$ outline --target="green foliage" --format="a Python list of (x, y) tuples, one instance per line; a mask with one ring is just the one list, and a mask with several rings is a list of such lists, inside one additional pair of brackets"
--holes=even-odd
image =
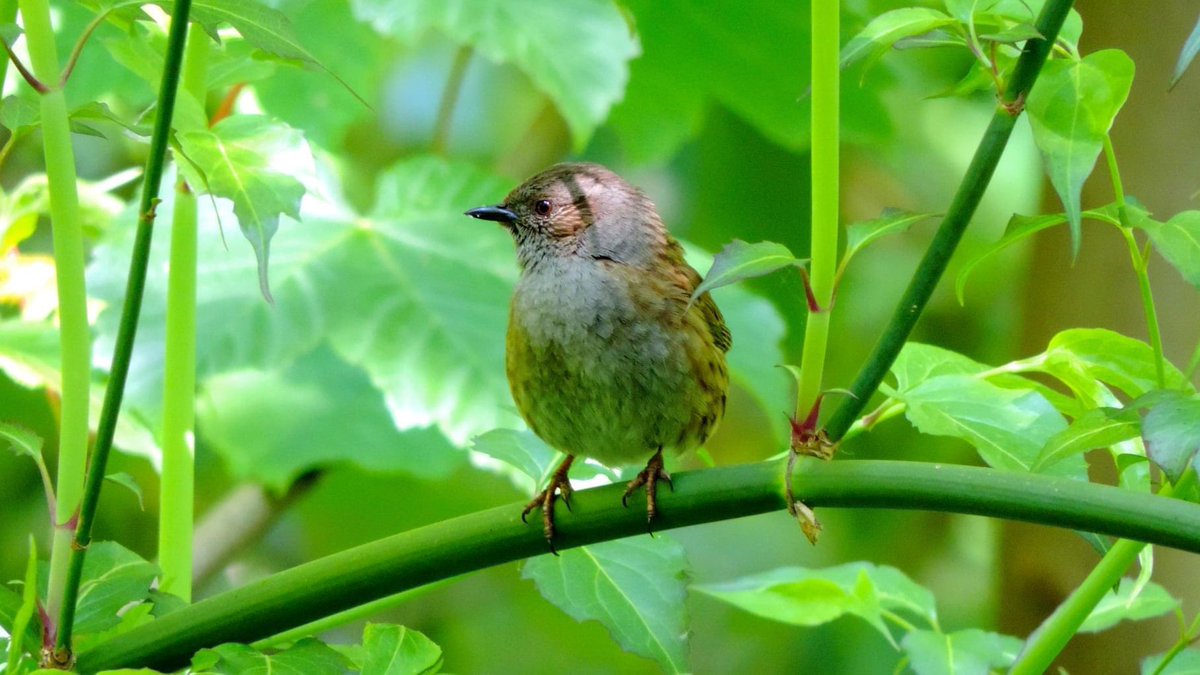
[(666, 672), (689, 672), (687, 614), (684, 605), (688, 576), (683, 547), (665, 535), (625, 539), (564, 551), (558, 556), (542, 556), (528, 560), (522, 571), (523, 578), (533, 580), (544, 597), (578, 621), (595, 620), (603, 624), (623, 648), (656, 661)]
[(1198, 20), (1196, 25), (1190, 33), (1181, 50), (1177, 61), (1173, 71), (1171, 82), (1172, 88), (1176, 85), (1190, 66), (1198, 53), (1200, 53), (1200, 20)]
[(361, 665), (361, 672), (365, 675), (398, 675), (435, 673), (440, 670), (442, 662), (442, 649), (421, 633), (399, 625), (367, 623), (363, 635), (363, 649), (364, 653)]
[(692, 300), (713, 289), (732, 284), (745, 279), (761, 276), (786, 267), (802, 267), (806, 261), (795, 258), (785, 246), (771, 242), (746, 243), (740, 240), (735, 240), (723, 248), (714, 258), (713, 263), (702, 281), (692, 293)]
[(968, 629), (951, 633), (943, 633), (927, 630), (910, 631), (904, 638), (902, 644), (913, 670), (920, 675), (951, 675), (961, 673), (983, 673), (1008, 667), (1013, 663), (1022, 643), (1017, 638), (975, 629)]
[(1143, 433), (1148, 454), (1164, 471), (1172, 482), (1178, 482), (1189, 467), (1200, 473), (1200, 398), (1174, 391), (1165, 391), (1155, 398), (1143, 421)]
[(1133, 221), (1134, 226), (1145, 231), (1149, 236), (1156, 250), (1173, 266), (1177, 269), (1190, 284), (1200, 289), (1200, 211), (1185, 211), (1177, 214), (1164, 223), (1160, 222), (1148, 217), (1140, 218)]
[(1118, 587), (1108, 594), (1095, 608), (1080, 628), (1079, 632), (1094, 633), (1109, 629), (1122, 621), (1138, 621), (1172, 612), (1181, 604), (1166, 589), (1152, 582), (1141, 586), (1132, 579), (1123, 578)]
[(345, 673), (347, 669), (347, 659), (336, 650), (315, 639), (307, 638), (286, 649), (265, 653), (246, 645), (231, 643), (198, 652), (192, 661), (192, 672), (199, 674), (266, 673), (279, 673), (285, 675), (329, 675)]

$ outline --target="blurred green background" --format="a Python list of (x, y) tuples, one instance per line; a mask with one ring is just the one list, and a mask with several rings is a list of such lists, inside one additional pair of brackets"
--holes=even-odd
[[(410, 30), (386, 1), (276, 0), (309, 50), (372, 104), (367, 110), (320, 70), (271, 65), (238, 102), (299, 127), (351, 207), (380, 210), (378, 180), (395, 162), (429, 152), (445, 86), (457, 59), (467, 58), (461, 94), (444, 134), (445, 155), (499, 175), (512, 185), (554, 161), (572, 158), (603, 162), (649, 193), (676, 235), (712, 252), (733, 238), (780, 241), (800, 255), (807, 250), (808, 182), (805, 90), (808, 78), (807, 5), (631, 0), (622, 7), (642, 53), (629, 61), (627, 83), (616, 77), (615, 105), (598, 102), (595, 133), (581, 133), (525, 71), (481, 51), (461, 52), (462, 34)], [(232, 340), (207, 346), (196, 435), (197, 511), (200, 518), (240, 489), (277, 504), (265, 532), (199, 588), (200, 597), (295, 564), (404, 529), (528, 497), (506, 477), (464, 461), (466, 455), (433, 430), (377, 438), (369, 453), (414, 443), (441, 457), (417, 471), (370, 471), (388, 463), (349, 458), (305, 464), (252, 485), (254, 457), (238, 444), (276, 442), (293, 424), (286, 406), (255, 408), (255, 396), (304, 385), (304, 377), (255, 365)], [(936, 593), (944, 629), (981, 627), (1023, 637), (1081, 580), (1097, 559), (1090, 546), (1067, 531), (940, 514), (826, 510), (822, 542), (812, 548), (785, 513), (695, 527), (674, 533), (687, 549), (695, 581), (713, 582), (782, 565), (823, 566), (859, 559), (894, 565)], [(967, 55), (910, 49), (888, 55), (870, 71), (850, 70), (843, 77), (843, 222), (876, 217), (884, 207), (944, 211), (995, 104), (986, 93), (970, 100), (931, 97), (952, 85), (970, 66)], [(1065, 229), (1052, 230), (980, 267), (960, 307), (944, 282), (913, 338), (958, 350), (984, 362), (999, 363), (1039, 352), (1054, 333), (1069, 327), (1105, 327), (1145, 339), (1138, 294), (1124, 243), (1110, 232), (1086, 227), (1082, 253), (1073, 266)], [(1080, 0), (1084, 53), (1111, 46), (1127, 50), (1138, 66), (1133, 91), (1112, 132), (1127, 190), (1155, 212), (1170, 214), (1194, 206), (1200, 166), (1200, 78), (1194, 73), (1168, 94), (1169, 75), (1198, 10), (1189, 0), (1127, 3)], [(578, 624), (545, 601), (514, 565), (503, 565), (439, 587), (380, 617), (422, 631), (442, 647), (449, 672), (654, 672), (654, 663), (622, 652), (597, 623)], [(897, 654), (872, 628), (847, 618), (817, 629), (799, 629), (755, 618), (705, 596), (691, 596), (691, 652), (696, 672), (893, 672)], [(933, 229), (927, 223), (864, 252), (845, 279), (834, 315), (828, 386), (846, 386), (872, 345)], [(1011, 214), (1062, 210), (1045, 183), (1027, 125), (1021, 122), (957, 258), (959, 262), (998, 238)], [(783, 372), (764, 367), (767, 395), (735, 391), (727, 420), (708, 448), (718, 465), (757, 461), (782, 451), (781, 416), (792, 406)], [(47, 517), (38, 475), (29, 461), (2, 451), (0, 462), (0, 580), (21, 576), (29, 531), (47, 551)], [(1172, 617), (1075, 639), (1059, 663), (1073, 673), (1131, 673), (1142, 656), (1167, 649), (1175, 639)], [(113, 60), (126, 33), (106, 25), (87, 52), (67, 91), (74, 101), (104, 100), (121, 116), (141, 113), (154, 89)], [(105, 492), (96, 534), (154, 557), (157, 483), (152, 464), (138, 454), (117, 454), (113, 470), (131, 472), (146, 491), (146, 511), (124, 490)], [(976, 462), (965, 444), (919, 436), (899, 419), (844, 446), (847, 457)], [(1171, 268), (1151, 266), (1168, 359), (1185, 363), (1198, 332), (1195, 294)], [(804, 322), (803, 290), (797, 276), (776, 275), (748, 283), (750, 291), (770, 300), (787, 327), (781, 345), (783, 362), (798, 363)], [(55, 401), (44, 390), (26, 389), (0, 370), (0, 418), (31, 426), (55, 446)], [(236, 291), (255, 314), (232, 315), (218, 332), (303, 342), (309, 324), (278, 325), (289, 310), (264, 308), (252, 282)], [(143, 161), (144, 145), (78, 135), (76, 149), (82, 178), (100, 180)], [(1193, 557), (1161, 549), (1155, 578), (1193, 609), (1199, 600)], [(343, 412), (386, 416), (382, 398), (362, 374), (339, 365), (329, 396), (352, 396)], [(0, 172), (0, 186), (10, 192), (41, 167), (40, 145), (28, 140), (17, 145)], [(844, 40), (879, 12), (902, 3), (854, 0), (844, 3)], [(500, 234), (463, 217), (453, 237), (493, 237), (497, 254), (487, 267), (515, 268)], [(116, 208), (96, 225), (99, 246), (129, 240), (111, 231), (133, 222)], [(111, 288), (124, 272), (123, 254), (108, 254), (113, 265), (90, 272), (97, 288)], [(90, 15), (72, 3), (58, 3), (64, 35), (76, 35)], [(217, 254), (252, 261), (252, 253), (226, 219), (229, 250)], [(1088, 182), (1084, 207), (1111, 201), (1104, 181)], [(286, 239), (306, 222), (284, 222), (275, 244), (287, 252)], [(21, 252), (49, 250), (44, 226)], [(105, 364), (112, 343), (101, 335), (93, 358)], [(329, 639), (355, 642), (361, 627), (349, 626)], [(16, 306), (0, 304), (0, 318), (14, 319)], [(296, 472), (320, 471), (289, 489)], [(129, 185), (114, 192), (122, 200), (132, 199)]]

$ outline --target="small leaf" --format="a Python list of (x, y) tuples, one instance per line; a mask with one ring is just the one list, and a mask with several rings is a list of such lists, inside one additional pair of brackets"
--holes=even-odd
[(933, 595), (895, 568), (858, 562), (822, 569), (784, 567), (722, 583), (694, 585), (693, 589), (715, 597), (751, 613), (771, 620), (802, 626), (821, 625), (847, 615), (856, 616), (866, 621), (878, 630), (891, 642), (893, 638), (883, 622), (882, 611), (894, 611), (918, 618), (931, 625), (937, 625), (937, 616)]
[(1140, 419), (1136, 410), (1132, 408), (1114, 408), (1102, 407), (1091, 409), (1075, 420), (1066, 428), (1052, 436), (1042, 448), (1033, 466), (1033, 471), (1040, 471), (1057, 461), (1095, 449), (1107, 447), (1139, 436), (1140, 430)]
[(19, 605), (13, 614), (11, 621), (4, 621), (6, 612), (0, 608), (0, 621), (4, 626), (10, 638), (6, 672), (17, 672), (18, 663), (23, 653), (39, 654), (42, 646), (42, 629), (40, 616), (37, 611), (39, 607), (38, 590), (38, 563), (36, 542), (31, 534), (29, 540), (29, 552), (23, 586), (23, 590)]
[(1095, 52), (1080, 60), (1053, 60), (1047, 63), (1030, 94), (1026, 104), (1036, 143), (1043, 156), (1048, 174), (1065, 208), (1072, 237), (1073, 256), (1077, 256), (1080, 244), (1081, 226), (1081, 191), (1084, 180), (1090, 175), (1115, 117), (1127, 98), (1134, 75), (1134, 63), (1123, 51), (1110, 49)]
[(938, 215), (930, 213), (915, 213), (898, 209), (888, 208), (878, 218), (866, 221), (862, 221), (848, 225), (846, 229), (847, 239), (846, 251), (843, 257), (843, 265), (858, 252), (875, 241), (885, 236), (900, 233), (905, 231), (918, 222)]
[(1140, 673), (1144, 675), (1200, 675), (1200, 649), (1185, 649), (1172, 655), (1172, 659), (1164, 668), (1162, 665), (1168, 654), (1161, 654), (1147, 658), (1142, 661)]
[[(42, 481), (46, 499), (52, 513), (54, 512), (55, 494), (53, 484), (42, 454), (43, 440), (36, 433), (17, 425), (4, 422), (0, 422), (0, 441), (7, 441), (16, 453), (25, 455), (31, 458), (37, 466)], [(4, 360), (4, 350), (0, 348), (0, 363)]]
[[(1153, 350), (1144, 342), (1104, 329), (1069, 329), (1054, 336), (1049, 343), (1041, 370), (1058, 378), (1076, 390), (1077, 395), (1089, 395), (1084, 387), (1094, 388), (1098, 382), (1114, 386), (1133, 399), (1157, 388), (1157, 377)], [(1165, 365), (1166, 388), (1179, 389), (1187, 386), (1184, 376), (1168, 361)], [(1098, 401), (1096, 405), (1108, 405), (1108, 401)]]
[(1146, 231), (1158, 252), (1173, 266), (1178, 270), (1189, 283), (1200, 290), (1200, 211), (1191, 210), (1178, 213), (1165, 223), (1160, 222), (1148, 217), (1132, 219), (1133, 225)]
[[(300, 201), (306, 190), (280, 162), (306, 151), (299, 131), (263, 116), (235, 115), (222, 120), (210, 130), (190, 131), (176, 134), (183, 151), (203, 175), (187, 175), (192, 187), (204, 186), (209, 193), (232, 200), (241, 230), (254, 248), (258, 260), (260, 287), (265, 298), (271, 299), (268, 280), (269, 243), (279, 227), (279, 216), (285, 214), (298, 221)], [(178, 167), (186, 174), (193, 173), (188, 162), (181, 162)]]
[(688, 672), (686, 595), (687, 565), (682, 546), (661, 533), (653, 538), (641, 536), (563, 551), (559, 557), (546, 555), (528, 560), (521, 577), (533, 580), (544, 597), (578, 621), (597, 620), (605, 626), (624, 650), (655, 660), (667, 672)]
[(1147, 583), (1143, 589), (1137, 590), (1135, 580), (1130, 578), (1122, 578), (1115, 591), (1110, 590), (1098, 603), (1077, 631), (1084, 633), (1095, 633), (1109, 629), (1123, 621), (1136, 621), (1156, 617), (1170, 612), (1179, 606), (1180, 602), (1161, 586), (1154, 583)]
[(906, 634), (901, 643), (913, 670), (918, 675), (956, 675), (994, 672), (1012, 665), (1024, 644), (1021, 640), (1010, 636), (974, 629), (969, 629), (947, 634), (930, 630), (914, 630)]
[(1142, 431), (1149, 457), (1164, 471), (1172, 483), (1177, 483), (1189, 467), (1200, 472), (1200, 399), (1174, 391), (1164, 391), (1146, 415), (1142, 424)]
[[(1004, 250), (1021, 240), (1037, 232), (1067, 222), (1067, 214), (1048, 214), (1032, 216), (1014, 214), (1010, 220), (1001, 239), (966, 262), (959, 271), (955, 286), (956, 296), (960, 304), (963, 304), (965, 284), (972, 271), (983, 261)], [(1080, 217), (1099, 220), (1120, 226), (1116, 213), (1116, 206), (1113, 204), (1100, 209), (1085, 211)]]
[(14, 94), (5, 97), (0, 105), (0, 125), (8, 129), (13, 135), (19, 135), (40, 125), (40, 106), (30, 98)]
[(702, 282), (691, 295), (693, 301), (708, 291), (746, 279), (765, 275), (788, 266), (802, 266), (806, 260), (795, 258), (785, 245), (767, 241), (750, 244), (736, 239), (724, 247), (714, 258), (712, 266)]
[(1170, 86), (1172, 88), (1176, 85), (1192, 63), (1198, 53), (1200, 53), (1200, 19), (1198, 19), (1196, 24), (1184, 44), (1174, 69)]
[(845, 69), (860, 61), (866, 60), (868, 67), (879, 58), (899, 40), (927, 33), (941, 27), (955, 23), (955, 19), (941, 11), (929, 8), (912, 7), (892, 10), (877, 16), (861, 31), (847, 42), (841, 51), (840, 66)]
[(140, 509), (144, 511), (143, 491), (136, 481), (133, 476), (125, 472), (118, 472), (104, 476), (105, 480), (123, 486), (133, 493), (137, 499)]
[(260, 651), (243, 644), (229, 643), (197, 652), (192, 661), (194, 673), (252, 673), (288, 675), (341, 675), (346, 672), (349, 665), (345, 657), (332, 648), (313, 638), (304, 638), (286, 649), (267, 652)]
[(440, 669), (442, 662), (442, 651), (440, 647), (420, 632), (398, 625), (368, 623), (364, 629), (363, 638), (364, 657), (361, 671), (362, 675), (418, 675), (426, 673), (435, 673)]

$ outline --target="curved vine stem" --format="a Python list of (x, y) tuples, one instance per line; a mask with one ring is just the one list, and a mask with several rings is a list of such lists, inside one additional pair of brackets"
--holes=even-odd
[[(78, 667), (87, 672), (124, 667), (152, 667), (169, 671), (185, 664), (196, 650), (228, 641), (251, 642), (376, 599), (468, 572), (548, 552), (540, 527), (520, 522), (521, 503), (515, 503), (425, 526), (322, 558), (199, 602), (102, 643), (79, 655)], [(854, 507), (920, 509), (986, 515), (1086, 530), (1200, 552), (1200, 505), (1074, 480), (972, 467), (896, 461), (825, 461), (801, 457), (794, 477), (797, 497), (813, 507)], [(655, 527), (667, 529), (785, 509), (783, 478), (778, 461), (686, 472), (674, 476), (676, 491), (660, 495), (660, 514)], [(572, 499), (572, 511), (559, 514), (556, 547), (562, 549), (635, 535), (646, 536), (644, 512), (620, 507), (622, 484), (577, 491)]]

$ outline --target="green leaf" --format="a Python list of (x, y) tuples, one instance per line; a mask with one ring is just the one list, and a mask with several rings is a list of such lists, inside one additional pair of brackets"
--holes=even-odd
[(974, 375), (987, 371), (989, 367), (957, 352), (940, 347), (921, 343), (910, 342), (905, 344), (891, 368), (891, 372), (897, 381), (896, 388), (897, 394), (903, 394), (927, 380), (946, 375)]
[(362, 371), (351, 366), (323, 347), (277, 370), (248, 369), (215, 375), (206, 381), (197, 402), (197, 426), (202, 429), (209, 446), (221, 455), (235, 478), (264, 484), (282, 493), (298, 476), (319, 467), (350, 463), (371, 471), (401, 471), (424, 478), (444, 478), (465, 459), (435, 428), (397, 429), (381, 394)]
[(1200, 19), (1198, 19), (1196, 24), (1185, 42), (1173, 71), (1170, 87), (1174, 88), (1200, 51)]
[(862, 562), (856, 562), (823, 569), (784, 567), (718, 584), (693, 585), (692, 588), (764, 618), (800, 626), (814, 626), (824, 624), (847, 615), (856, 616), (866, 621), (892, 642), (892, 637), (883, 620), (883, 611), (899, 612), (922, 620), (931, 625), (937, 625), (937, 615), (933, 595), (895, 568)]
[(84, 562), (75, 621), (75, 634), (80, 635), (98, 632), (114, 627), (121, 621), (117, 612), (128, 604), (148, 599), (150, 591), (150, 586), (158, 574), (158, 568), (115, 542), (104, 541), (92, 543)]
[(1044, 470), (1048, 466), (1072, 456), (1078, 455), (1094, 449), (1103, 448), (1140, 436), (1140, 418), (1135, 408), (1116, 408), (1102, 407), (1091, 409), (1076, 419), (1066, 428), (1052, 436), (1041, 449), (1032, 467), (1035, 472)]
[(367, 623), (363, 633), (364, 661), (361, 671), (362, 675), (416, 675), (439, 672), (442, 664), (442, 649), (420, 632), (399, 625)]
[(981, 34), (979, 36), (980, 40), (1005, 44), (1014, 44), (1028, 40), (1042, 38), (1041, 33), (1037, 30), (1035, 26), (1029, 23), (1020, 23), (997, 32)]
[(1200, 649), (1185, 649), (1173, 655), (1172, 659), (1165, 667), (1161, 667), (1163, 662), (1167, 655), (1161, 654), (1147, 658), (1142, 661), (1140, 673), (1144, 675), (1200, 675)]
[[(1047, 214), (1031, 216), (1014, 214), (1007, 225), (1002, 238), (964, 263), (957, 276), (955, 288), (958, 301), (963, 304), (966, 281), (972, 272), (980, 263), (1035, 233), (1063, 223), (1067, 221), (1067, 214)], [(1099, 220), (1120, 226), (1115, 203), (1100, 209), (1082, 212), (1081, 217)]]
[(1161, 586), (1151, 582), (1139, 590), (1133, 578), (1122, 578), (1116, 589), (1108, 591), (1077, 631), (1084, 633), (1096, 633), (1109, 629), (1123, 621), (1138, 621), (1167, 614), (1179, 606), (1180, 602)]
[(796, 259), (784, 245), (768, 241), (753, 243), (748, 243), (735, 239), (724, 247), (714, 258), (712, 265), (701, 284), (696, 288), (692, 295), (692, 302), (708, 291), (746, 279), (765, 275), (788, 266), (802, 267), (806, 260)]
[(192, 662), (195, 673), (297, 675), (341, 675), (347, 671), (348, 661), (336, 650), (313, 638), (304, 638), (288, 648), (268, 653), (243, 644), (229, 643), (197, 652)]
[(1142, 432), (1149, 457), (1164, 471), (1173, 484), (1178, 482), (1189, 467), (1200, 472), (1200, 399), (1175, 391), (1162, 391), (1142, 422)]
[[(522, 479), (519, 483), (523, 489), (531, 494), (540, 486), (546, 484), (551, 474), (561, 461), (563, 455), (549, 446), (529, 430), (495, 429), (474, 438), (471, 449), (499, 461), (519, 474)], [(611, 480), (617, 480), (617, 474), (591, 460), (577, 461), (572, 467), (571, 479), (576, 480), (585, 480), (604, 474)]]
[(1160, 222), (1147, 217), (1133, 219), (1133, 225), (1146, 231), (1158, 252), (1173, 266), (1178, 270), (1189, 283), (1200, 290), (1200, 211), (1191, 210), (1178, 213), (1165, 223)]
[(604, 121), (612, 105), (621, 99), (629, 77), (628, 62), (640, 53), (639, 46), (628, 22), (614, 3), (606, 0), (560, 0), (552, 3), (535, 0), (420, 0), (398, 3), (381, 0), (351, 0), (357, 17), (372, 24), (378, 32), (415, 42), (429, 29), (437, 29), (451, 39), (468, 46), (497, 63), (511, 63), (524, 72), (555, 104), (568, 125), (576, 151), (583, 150), (596, 127)]
[(853, 223), (846, 227), (847, 241), (846, 250), (843, 256), (843, 265), (859, 251), (882, 237), (907, 231), (914, 224), (937, 215), (930, 213), (915, 213), (899, 209), (889, 208), (884, 210), (880, 217), (875, 219)]
[[(963, 375), (942, 375), (924, 381), (896, 396), (907, 404), (906, 415), (912, 424), (923, 433), (959, 438), (970, 443), (990, 466), (1007, 470), (1031, 471), (1042, 447), (1050, 438), (1067, 426), (1061, 415), (1042, 394), (1032, 389), (1007, 389), (977, 378)], [(1046, 467), (1046, 473), (1086, 479), (1086, 466), (1081, 456), (1075, 456)]]
[(106, 475), (104, 479), (105, 480), (124, 487), (134, 494), (137, 499), (139, 507), (143, 511), (145, 510), (142, 489), (131, 474), (124, 472), (119, 472)]
[[(16, 631), (16, 623), (25, 605), (25, 599), (22, 593), (15, 592), (6, 585), (0, 584), (0, 626), (11, 637), (19, 632), (23, 635), (21, 651), (31, 651), (36, 653), (42, 644), (41, 621), (35, 614), (34, 618), (25, 625), (23, 631)], [(33, 587), (36, 596), (36, 582)]]
[[(16, 607), (0, 608), (0, 620), (10, 638), (5, 672), (12, 673), (17, 671), (23, 653), (38, 655), (43, 644), (42, 636), (43, 630), (39, 613), (38, 584), (38, 562), (36, 542), (31, 534), (29, 540), (29, 551), (23, 585), (23, 591)], [(0, 595), (0, 607), (4, 604), (5, 595)], [(0, 586), (4, 591), (11, 593), (8, 589)], [(8, 617), (5, 609), (12, 611)]]
[(969, 629), (947, 634), (930, 630), (915, 630), (906, 634), (901, 643), (914, 672), (920, 675), (959, 675), (994, 672), (1012, 665), (1024, 644), (1021, 640), (1010, 636), (974, 629)]
[[(306, 189), (293, 175), (286, 162), (308, 152), (298, 131), (264, 116), (234, 115), (223, 120), (210, 130), (182, 132), (176, 136), (188, 161), (180, 164), (194, 190), (205, 192), (232, 200), (241, 230), (254, 248), (258, 262), (260, 288), (265, 298), (271, 299), (267, 272), (271, 239), (278, 229), (280, 215), (285, 214), (296, 220), (300, 219), (299, 206)], [(201, 175), (194, 175), (190, 168), (193, 163)]]
[(923, 34), (956, 23), (954, 18), (936, 9), (919, 7), (909, 7), (888, 11), (876, 17), (861, 31), (847, 42), (841, 51), (840, 64), (843, 69), (847, 68), (860, 61), (866, 61), (868, 67), (885, 53), (899, 40)]
[[(1153, 350), (1144, 342), (1104, 329), (1069, 329), (1054, 336), (1049, 343), (1041, 370), (1060, 379), (1079, 395), (1091, 397), (1097, 382), (1114, 386), (1133, 399), (1157, 388), (1157, 378)], [(1191, 388), (1182, 374), (1168, 362), (1165, 367), (1167, 389)], [(1099, 400), (1095, 405), (1111, 405), (1108, 401)]]
[(1121, 50), (1101, 50), (1079, 60), (1053, 60), (1047, 63), (1028, 97), (1026, 104), (1036, 143), (1043, 156), (1048, 174), (1064, 205), (1072, 235), (1073, 254), (1077, 256), (1080, 243), (1081, 225), (1081, 191), (1084, 180), (1091, 174), (1113, 120), (1127, 98), (1134, 75), (1134, 62)]
[(40, 107), (36, 101), (29, 98), (13, 94), (5, 97), (0, 104), (0, 125), (6, 128), (15, 135), (20, 135), (40, 125)]
[(546, 555), (528, 560), (522, 571), (522, 578), (533, 580), (544, 597), (578, 621), (595, 620), (605, 626), (624, 650), (655, 660), (667, 672), (688, 672), (688, 625), (685, 601), (688, 576), (686, 558), (682, 547), (667, 536), (660, 534), (654, 537), (640, 536), (563, 551), (559, 557)]

